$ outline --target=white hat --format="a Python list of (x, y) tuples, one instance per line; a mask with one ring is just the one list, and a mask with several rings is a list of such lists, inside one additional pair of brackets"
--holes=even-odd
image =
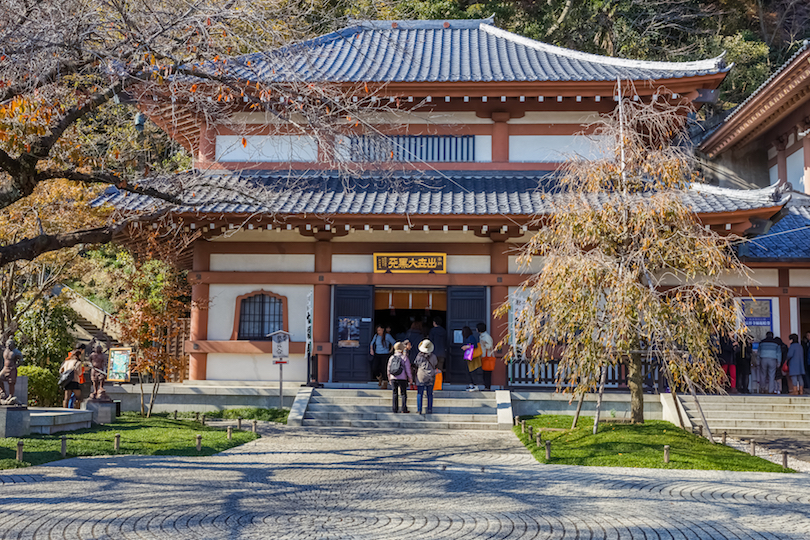
[(428, 354), (432, 353), (434, 349), (434, 346), (430, 340), (426, 339), (419, 343), (418, 349), (420, 352)]

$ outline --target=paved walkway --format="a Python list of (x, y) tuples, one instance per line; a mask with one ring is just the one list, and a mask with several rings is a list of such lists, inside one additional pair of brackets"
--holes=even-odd
[(510, 432), (444, 432), (388, 434), (378, 432), (324, 430), (264, 425), (262, 439), (213, 457), (201, 458), (129, 456), (67, 459), (48, 466), (20, 470), (18, 476), (0, 473), (0, 538), (218, 539), (223, 538), (417, 539), (430, 538), (667, 539), (810, 538), (810, 482), (805, 474), (740, 473), (548, 466), (536, 463)]

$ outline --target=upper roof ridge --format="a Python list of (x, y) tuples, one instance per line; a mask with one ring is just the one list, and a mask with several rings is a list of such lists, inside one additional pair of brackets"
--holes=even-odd
[[(352, 26), (365, 29), (378, 30), (390, 30), (394, 28), (405, 30), (436, 29), (445, 29), (444, 23), (449, 24), (449, 29), (474, 29), (478, 28), (482, 25), (490, 25), (494, 24), (494, 14), (489, 17), (484, 19), (451, 19), (417, 20), (406, 19), (400, 20), (378, 20), (348, 19)], [(396, 23), (396, 27), (392, 26)]]
[(657, 69), (677, 71), (690, 70), (704, 70), (715, 69), (726, 72), (732, 66), (727, 66), (724, 59), (725, 52), (716, 57), (697, 61), (679, 62), (670, 62), (637, 60), (606, 56), (578, 51), (541, 42), (492, 26), (491, 23), (482, 23), (480, 27), (483, 31), (495, 36), (538, 50), (570, 58), (620, 67)]

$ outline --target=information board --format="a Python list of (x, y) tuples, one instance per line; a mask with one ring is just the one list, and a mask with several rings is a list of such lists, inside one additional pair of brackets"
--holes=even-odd
[(107, 381), (116, 382), (130, 382), (130, 365), (132, 349), (127, 347), (120, 348), (110, 348), (109, 353), (107, 376)]

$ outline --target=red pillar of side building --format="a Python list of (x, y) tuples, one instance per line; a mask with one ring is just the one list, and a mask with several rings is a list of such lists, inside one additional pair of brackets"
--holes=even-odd
[[(506, 317), (497, 318), (494, 313), (508, 298), (508, 290), (506, 286), (497, 285), (491, 287), (490, 292), (491, 310), (492, 314), (490, 318), (490, 333), (496, 345), (506, 336), (508, 326)], [(491, 275), (508, 275), (508, 261), (507, 246), (504, 241), (494, 241), (491, 246), (490, 259)], [(503, 354), (495, 353), (498, 358), (492, 378), (492, 385), (504, 387), (507, 382), (507, 372), (506, 365), (502, 360)]]
[[(195, 271), (200, 272), (208, 271), (210, 267), (210, 255), (207, 240), (196, 240), (194, 247), (193, 269), (189, 276), (192, 283), (192, 301), (190, 317), (190, 341), (205, 341), (208, 337), (208, 320), (209, 284), (199, 283), (199, 277), (195, 275)], [(192, 350), (189, 355), (189, 380), (205, 380), (207, 373), (207, 353), (196, 353)]]
[[(330, 339), (331, 309), (331, 289), (329, 284), (315, 284), (313, 298), (313, 342), (318, 343), (328, 343)], [(331, 272), (332, 252), (332, 246), (329, 240), (319, 239), (315, 245), (315, 274)], [(330, 354), (317, 354), (318, 376), (318, 382), (329, 382)]]

